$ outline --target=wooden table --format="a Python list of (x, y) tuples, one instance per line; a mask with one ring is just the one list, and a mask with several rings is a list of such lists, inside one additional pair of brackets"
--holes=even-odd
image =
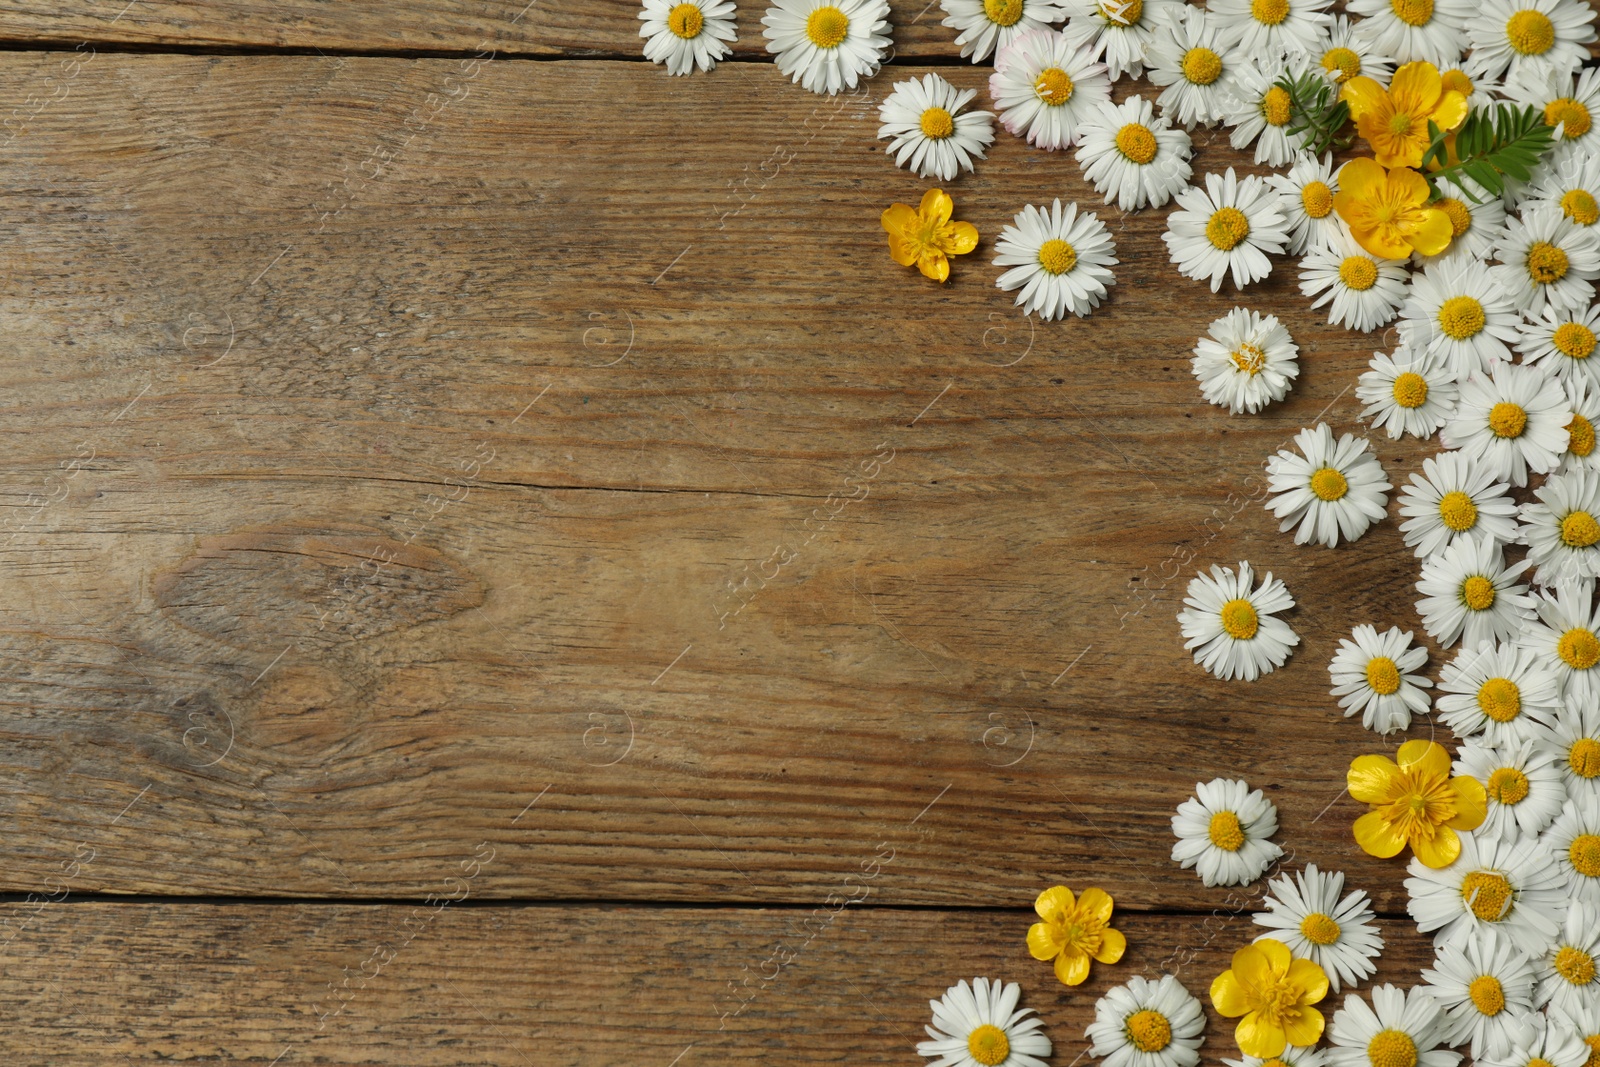
[[(1343, 868), (1387, 916), (1381, 978), (1410, 985), (1429, 952), (1404, 915), (1403, 867), (1357, 851), (1343, 772), (1354, 755), (1389, 749), (1328, 697), (1327, 661), (1354, 624), (1417, 626), (1414, 564), (1393, 516), (1349, 547), (1295, 547), (1262, 507), (1264, 459), (1317, 419), (1360, 433), (1354, 379), (1382, 340), (1331, 327), (1297, 294), (1292, 261), (1242, 296), (1180, 279), (1160, 242), (1166, 210), (1106, 217), (1122, 260), (1111, 301), (1088, 320), (1038, 324), (994, 288), (993, 238), (1021, 205), (1058, 196), (1099, 208), (1074, 162), (1001, 135), (988, 160), (948, 187), (984, 239), (943, 290), (889, 261), (878, 214), (928, 187), (883, 154), (875, 109), (895, 81), (933, 68), (963, 88), (986, 84), (921, 0), (896, 6), (896, 62), (854, 95), (820, 98), (784, 81), (761, 55), (760, 4), (741, 6), (738, 55), (710, 74), (675, 79), (642, 60), (632, 2), (145, 0), (12, 0), (0, 15), (0, 233), (5, 251), (3, 682), (5, 944), (0, 974), (6, 1064), (914, 1064), (930, 997), (975, 974), (1022, 982), (1066, 1066), (1084, 1057), (1094, 1000), (1110, 983), (1173, 970), (1197, 996), (1245, 939), (1262, 888), (1208, 889), (1169, 860), (1171, 813), (1201, 779), (1242, 775), (1279, 805), (1287, 864)], [(1246, 559), (1288, 581), (1303, 643), (1286, 668), (1253, 685), (1216, 682), (1185, 654), (1173, 614), (1194, 571)], [(1187, 363), (1196, 337), (1235, 303), (1279, 314), (1300, 343), (1302, 375), (1289, 401), (1251, 418), (1204, 405)], [(1035, 894), (1056, 882), (1114, 894), (1129, 956), (1068, 991), (1023, 946)], [(1435, 448), (1378, 436), (1373, 445), (1396, 483)], [(1196, 174), (1244, 162), (1219, 133), (1197, 132)], [(1212, 1017), (1204, 1062), (1236, 1055), (1229, 1026)]]

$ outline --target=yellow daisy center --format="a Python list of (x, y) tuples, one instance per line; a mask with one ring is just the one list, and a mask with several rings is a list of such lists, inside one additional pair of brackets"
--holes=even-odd
[[(1365, 673), (1369, 687), (1375, 692), (1385, 696), (1394, 694), (1399, 690), (1401, 683), (1401, 676), (1396, 664), (1390, 657), (1378, 656), (1368, 661)], [(1320, 944), (1329, 942), (1317, 942)]]
[(1260, 1067), (1290, 1067), (1285, 1061), (1277, 1057), (1263, 1061)]
[(1222, 62), (1217, 53), (1206, 47), (1190, 48), (1184, 55), (1181, 64), (1182, 73), (1191, 84), (1208, 85), (1212, 84), (1220, 77), (1222, 70)]
[(1567, 272), (1569, 268), (1568, 256), (1564, 250), (1547, 242), (1537, 242), (1529, 250), (1526, 263), (1529, 276), (1538, 284), (1551, 284), (1560, 280)]
[(1504, 805), (1515, 805), (1527, 797), (1529, 790), (1529, 781), (1522, 771), (1513, 767), (1502, 767), (1495, 770), (1489, 775), (1485, 788), (1487, 795), (1498, 803)]
[(941, 140), (950, 136), (954, 131), (953, 117), (946, 109), (936, 106), (925, 109), (920, 118), (920, 127), (923, 134), (927, 137), (934, 140)]
[(1469, 209), (1459, 200), (1452, 198), (1442, 198), (1432, 205), (1443, 210), (1452, 225), (1452, 239), (1458, 238), (1469, 230), (1472, 224), (1472, 217)]
[(1360, 74), (1362, 67), (1359, 55), (1351, 49), (1343, 47), (1337, 47), (1329, 50), (1323, 57), (1321, 62), (1324, 69), (1330, 72), (1337, 72), (1336, 81), (1341, 84)]
[(1591, 226), (1600, 220), (1600, 205), (1592, 194), (1583, 189), (1573, 189), (1564, 194), (1560, 201), (1564, 215), (1580, 226)]
[(808, 16), (806, 24), (806, 34), (811, 43), (819, 48), (830, 49), (837, 47), (847, 36), (849, 27), (849, 18), (842, 10), (831, 5), (818, 8)]
[(1527, 414), (1521, 406), (1510, 402), (1499, 402), (1491, 409), (1488, 422), (1491, 430), (1498, 438), (1517, 438), (1524, 432), (1527, 422)]
[(1589, 1056), (1582, 1067), (1600, 1067), (1600, 1034), (1593, 1034), (1583, 1037), (1590, 1050)]
[(1290, 5), (1289, 0), (1252, 0), (1251, 9), (1252, 17), (1257, 21), (1265, 25), (1274, 26), (1283, 23), (1290, 13)]
[(1240, 372), (1253, 376), (1258, 375), (1263, 368), (1266, 360), (1266, 353), (1262, 348), (1252, 343), (1247, 342), (1240, 345), (1239, 349), (1230, 354), (1230, 360)]
[(1522, 55), (1542, 55), (1554, 45), (1555, 33), (1553, 24), (1548, 16), (1536, 10), (1526, 9), (1515, 12), (1506, 23), (1505, 29), (1508, 42), (1515, 51)]
[(1480, 870), (1471, 872), (1463, 879), (1461, 894), (1463, 900), (1478, 919), (1489, 922), (1499, 922), (1505, 917), (1514, 901), (1514, 892), (1508, 880), (1498, 872)]
[(1159, 1052), (1170, 1044), (1172, 1039), (1170, 1023), (1164, 1015), (1151, 1009), (1143, 1009), (1129, 1016), (1125, 1023), (1128, 1038), (1139, 1051), (1149, 1053)]
[(1496, 593), (1493, 583), (1482, 575), (1474, 575), (1467, 578), (1462, 584), (1461, 593), (1464, 604), (1471, 610), (1480, 611), (1489, 609), (1495, 603)]
[(1267, 91), (1262, 100), (1261, 109), (1265, 121), (1271, 126), (1280, 127), (1287, 124), (1291, 116), (1291, 102), (1288, 92), (1275, 85)]
[(1041, 71), (1034, 84), (1034, 90), (1038, 98), (1046, 104), (1053, 107), (1062, 105), (1069, 101), (1074, 91), (1074, 83), (1065, 71), (1056, 67), (1049, 67)]
[(1344, 285), (1351, 290), (1362, 291), (1369, 290), (1376, 283), (1378, 276), (1376, 264), (1368, 256), (1352, 255), (1342, 261), (1339, 271), (1339, 276)]
[(1318, 912), (1309, 914), (1300, 923), (1300, 932), (1311, 942), (1320, 946), (1332, 945), (1340, 938), (1340, 926), (1329, 916), (1323, 913)]
[(1138, 123), (1130, 123), (1120, 128), (1115, 137), (1115, 142), (1118, 149), (1126, 158), (1139, 165), (1149, 164), (1154, 158), (1157, 152), (1157, 141), (1152, 131), (1147, 127)]
[(1583, 511), (1572, 511), (1560, 523), (1560, 536), (1562, 543), (1572, 548), (1588, 548), (1600, 540), (1600, 525), (1591, 514)]
[(1576, 322), (1566, 322), (1557, 327), (1552, 336), (1552, 344), (1560, 352), (1570, 358), (1582, 360), (1592, 355), (1596, 347), (1596, 334), (1584, 324)]
[(1060, 275), (1071, 271), (1077, 264), (1077, 254), (1073, 246), (1064, 240), (1052, 238), (1041, 245), (1038, 256), (1040, 266), (1050, 275)]
[(1367, 1046), (1367, 1057), (1372, 1067), (1416, 1067), (1418, 1060), (1417, 1048), (1414, 1041), (1407, 1033), (1397, 1030), (1384, 1030), (1374, 1036)]
[(694, 39), (701, 33), (704, 23), (704, 17), (700, 9), (694, 3), (678, 3), (669, 12), (666, 20), (668, 28), (674, 35), (682, 39)]
[(1492, 975), (1482, 975), (1472, 980), (1468, 988), (1469, 996), (1473, 1004), (1483, 1015), (1492, 1016), (1499, 1014), (1505, 1007), (1505, 999), (1502, 985), (1498, 978)]
[(970, 1056), (985, 1067), (994, 1067), (1004, 1062), (1009, 1055), (1010, 1050), (1009, 1041), (1004, 1031), (990, 1024), (985, 1024), (976, 1028), (969, 1035), (968, 1044)]
[(1415, 409), (1426, 403), (1429, 391), (1426, 380), (1419, 374), (1409, 371), (1396, 376), (1393, 386), (1393, 398), (1398, 406), (1408, 409)]
[(1493, 721), (1500, 723), (1506, 723), (1515, 719), (1520, 714), (1521, 708), (1519, 687), (1510, 679), (1498, 677), (1486, 680), (1480, 687), (1477, 696), (1477, 703), (1484, 714)]
[(1568, 766), (1577, 776), (1588, 779), (1600, 776), (1600, 742), (1592, 738), (1581, 738), (1570, 746), (1568, 753)]
[(1438, 321), (1444, 333), (1455, 340), (1466, 340), (1478, 334), (1486, 325), (1486, 315), (1482, 304), (1474, 297), (1462, 295), (1445, 300), (1439, 310)]
[(1143, 0), (1128, 0), (1124, 3), (1115, 3), (1108, 0), (1101, 0), (1099, 7), (1101, 16), (1111, 22), (1121, 25), (1132, 25), (1140, 22), (1142, 16)]
[(1566, 631), (1558, 641), (1557, 651), (1561, 660), (1570, 667), (1577, 670), (1589, 670), (1600, 662), (1600, 638), (1588, 628), (1577, 627)]
[(1477, 510), (1475, 504), (1469, 496), (1461, 491), (1451, 491), (1441, 497), (1439, 507), (1440, 518), (1448, 528), (1457, 533), (1471, 529), (1476, 524)]
[(1250, 232), (1250, 224), (1243, 212), (1234, 207), (1224, 207), (1217, 210), (1208, 221), (1205, 232), (1208, 240), (1213, 246), (1222, 251), (1229, 251), (1247, 238)]
[(1573, 98), (1558, 98), (1545, 106), (1544, 115), (1546, 124), (1553, 127), (1559, 124), (1563, 125), (1563, 139), (1578, 139), (1590, 131), (1593, 117), (1585, 104)]
[(1020, 20), (1024, 12), (1024, 5), (1023, 0), (984, 0), (984, 11), (989, 20), (1002, 27), (1010, 27)]
[(1313, 493), (1321, 500), (1330, 502), (1340, 500), (1348, 491), (1348, 483), (1342, 472), (1330, 467), (1323, 467), (1314, 472), (1310, 478), (1309, 485)]
[(1301, 195), (1303, 206), (1308, 216), (1314, 219), (1326, 218), (1333, 211), (1333, 193), (1326, 183), (1314, 180), (1303, 187)]
[(1580, 986), (1590, 984), (1596, 976), (1596, 964), (1594, 959), (1588, 952), (1571, 945), (1564, 945), (1557, 951), (1553, 965), (1555, 970), (1563, 979), (1574, 985)]
[(1568, 452), (1581, 458), (1586, 457), (1592, 453), (1596, 444), (1595, 433), (1592, 423), (1583, 415), (1575, 413), (1572, 421), (1568, 424), (1569, 438)]
[(1211, 817), (1208, 829), (1208, 836), (1213, 845), (1228, 852), (1235, 852), (1244, 845), (1245, 839), (1241, 824), (1236, 814), (1230, 811), (1219, 811)]
[(1427, 25), (1433, 18), (1434, 0), (1391, 0), (1391, 8), (1396, 17), (1402, 22), (1410, 26), (1419, 27)]
[(1568, 855), (1569, 859), (1577, 873), (1587, 878), (1600, 878), (1600, 835), (1592, 834), (1579, 834), (1569, 846)]
[(1220, 612), (1220, 621), (1225, 632), (1231, 637), (1237, 640), (1249, 640), (1255, 637), (1259, 626), (1258, 614), (1248, 599), (1239, 598), (1226, 602)]

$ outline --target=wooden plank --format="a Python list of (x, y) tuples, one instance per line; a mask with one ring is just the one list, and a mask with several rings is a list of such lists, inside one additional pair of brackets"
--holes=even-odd
[[(531, 56), (596, 56), (643, 57), (635, 0), (584, 0), (568, 4), (528, 3), (524, 0), (349, 0), (334, 5), (306, 0), (245, 0), (235, 3), (193, 3), (180, 0), (101, 0), (65, 7), (36, 0), (12, 0), (3, 5), (0, 41), (75, 46), (85, 41), (114, 47), (277, 48), (339, 52), (487, 52)], [(945, 13), (929, 0), (891, 0), (891, 31), (895, 57), (959, 56), (955, 30), (940, 25)], [(767, 57), (761, 19), (767, 4), (740, 4), (736, 17), (735, 56)]]
[[(1326, 326), (1295, 291), (1291, 264), (1241, 298), (1180, 280), (1162, 252), (1163, 211), (1111, 217), (1123, 261), (1112, 301), (1087, 322), (1030, 324), (993, 288), (992, 239), (1021, 204), (1057, 195), (1093, 203), (1074, 163), (1003, 138), (979, 171), (952, 186), (985, 241), (942, 292), (889, 262), (876, 218), (924, 188), (881, 153), (871, 97), (825, 104), (747, 64), (706, 79), (658, 79), (634, 63), (487, 64), (467, 75), (455, 60), (101, 56), (5, 150), (0, 238), (17, 252), (0, 306), (12, 354), (5, 366), (0, 734), (10, 889), (35, 888), (80, 838), (98, 851), (77, 889), (145, 893), (416, 896), (462, 848), (487, 839), (504, 854), (487, 897), (764, 901), (816, 900), (880, 840), (908, 840), (890, 903), (1027, 905), (1041, 869), (1091, 870), (1131, 908), (1223, 900), (1168, 862), (1170, 813), (1200, 779), (1241, 774), (1279, 803), (1287, 850), (1353, 871), (1392, 909), (1399, 891), (1348, 837), (1358, 806), (1340, 794), (1351, 757), (1384, 748), (1327, 697), (1326, 662), (1355, 623), (1414, 626), (1414, 567), (1391, 518), (1353, 547), (1296, 548), (1261, 506), (1261, 462), (1304, 424), (1357, 429), (1353, 382), (1377, 340)], [(1251, 686), (1210, 680), (1185, 655), (1172, 614), (1194, 569), (1247, 558), (1287, 579), (1303, 644), (1288, 667)], [(1202, 403), (1186, 362), (1197, 334), (1236, 302), (1279, 313), (1302, 345), (1302, 379), (1288, 402), (1257, 418), (1231, 418)], [(0, 89), (14, 98), (56, 57), (7, 54)], [(1396, 482), (1430, 449), (1375, 442)], [(1223, 142), (1202, 146), (1198, 172), (1237, 160)], [(578, 113), (573, 101), (627, 101)]]
[[(1022, 984), (1024, 1005), (1038, 1010), (1061, 1064), (1083, 1057), (1095, 999), (1114, 983), (1173, 971), (1204, 1004), (1210, 980), (1255, 931), (1243, 899), (1218, 915), (1130, 916), (1120, 924), (1131, 946), (1121, 965), (1095, 968), (1088, 983), (1070, 991), (1027, 954), (1023, 941), (1031, 911), (899, 911), (868, 907), (763, 910), (560, 907), (405, 907), (62, 903), (46, 909), (9, 945), (0, 983), (9, 1006), (7, 1040), (31, 1062), (61, 1064), (185, 1062), (253, 1064), (559, 1064), (577, 1067), (628, 1062), (685, 1067), (713, 1063), (910, 1063), (929, 1017), (927, 1001), (958, 980), (981, 975)], [(1412, 985), (1433, 953), (1411, 924), (1385, 921), (1386, 948), (1376, 980)], [(1204, 1062), (1236, 1055), (1231, 1026), (1208, 1009)], [(1330, 995), (1328, 1013), (1344, 999)]]

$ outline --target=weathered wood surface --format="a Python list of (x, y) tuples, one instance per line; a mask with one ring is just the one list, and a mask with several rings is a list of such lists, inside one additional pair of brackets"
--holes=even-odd
[[(1085, 322), (1030, 324), (993, 287), (992, 240), (1021, 204), (1057, 196), (1092, 201), (1075, 163), (1002, 136), (988, 162), (950, 187), (985, 239), (943, 292), (888, 261), (877, 215), (925, 188), (883, 156), (871, 97), (825, 102), (750, 64), (676, 80), (624, 62), (463, 64), (449, 60), (99, 55), (0, 152), (0, 238), (11, 252), (0, 314), (6, 332), (0, 709), (8, 859), (0, 886), (30, 891), (82, 840), (99, 851), (76, 891), (414, 897), (480, 840), (502, 850), (485, 898), (802, 901), (818, 898), (882, 840), (903, 848), (885, 902), (1027, 906), (1043, 878), (1094, 876), (1133, 909), (1221, 901), (1167, 861), (1170, 813), (1201, 778), (1242, 774), (1280, 804), (1283, 844), (1301, 859), (1345, 867), (1389, 909), (1401, 902), (1400, 870), (1358, 854), (1341, 785), (1350, 758), (1384, 746), (1327, 697), (1327, 660), (1354, 623), (1414, 625), (1414, 566), (1391, 518), (1352, 547), (1294, 547), (1262, 507), (1261, 463), (1304, 424), (1358, 430), (1354, 382), (1377, 340), (1327, 326), (1295, 291), (1292, 263), (1240, 297), (1181, 280), (1163, 252), (1164, 210), (1110, 218), (1123, 260), (1112, 301)], [(1288, 667), (1251, 686), (1211, 680), (1183, 652), (1173, 612), (1194, 569), (1247, 558), (1289, 582), (1303, 644)], [(1259, 417), (1230, 417), (1202, 403), (1186, 363), (1197, 334), (1236, 302), (1280, 314), (1302, 346), (1302, 377), (1290, 401)], [(0, 57), (0, 98), (17, 99), (60, 59), (33, 53)], [(1397, 483), (1429, 449), (1381, 440), (1375, 446)], [(1201, 149), (1197, 172), (1236, 161), (1223, 141)]]
[[(65, 902), (46, 909), (6, 947), (0, 986), (6, 1000), (8, 1063), (60, 1065), (173, 1062), (291, 1067), (302, 1064), (695, 1065), (721, 1063), (911, 1063), (929, 1017), (927, 1002), (959, 979), (980, 975), (1019, 983), (1055, 1045), (1054, 1063), (1088, 1062), (1083, 1034), (1099, 994), (1131, 976), (1174, 972), (1203, 1003), (1211, 979), (1257, 929), (1237, 909), (1211, 916), (1129, 916), (1119, 922), (1131, 946), (1121, 965), (1095, 968), (1089, 983), (1069, 991), (1022, 946), (1031, 911), (903, 911), (845, 906), (844, 910), (650, 909), (594, 906), (417, 908), (308, 905), (273, 907)], [(1413, 927), (1384, 923), (1388, 946), (1375, 980), (1411, 985), (1432, 954)], [(1208, 1065), (1237, 1055), (1231, 1023), (1210, 1014), (1202, 1055)], [(1345, 999), (1331, 995), (1324, 1007), (1330, 1012)]]

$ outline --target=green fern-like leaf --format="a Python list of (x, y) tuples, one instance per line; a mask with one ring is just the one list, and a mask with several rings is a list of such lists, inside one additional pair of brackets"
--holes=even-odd
[(1285, 77), (1274, 83), (1290, 97), (1290, 120), (1285, 130), (1292, 136), (1305, 135), (1304, 149), (1318, 156), (1330, 148), (1341, 149), (1353, 142), (1353, 134), (1343, 134), (1349, 119), (1349, 106), (1338, 98), (1338, 88), (1317, 73), (1308, 71), (1295, 78)]
[[(1449, 182), (1474, 202), (1484, 202), (1467, 184), (1468, 179), (1480, 186), (1488, 197), (1499, 197), (1505, 192), (1508, 180), (1523, 182), (1530, 179), (1540, 160), (1553, 144), (1554, 130), (1544, 122), (1542, 113), (1534, 107), (1519, 108), (1503, 104), (1493, 109), (1482, 109), (1472, 112), (1455, 132), (1455, 153), (1457, 162), (1442, 166), (1426, 176), (1435, 198), (1442, 196), (1443, 182)], [(1430, 142), (1423, 158), (1423, 166), (1447, 161), (1446, 134), (1430, 121), (1428, 129)]]

